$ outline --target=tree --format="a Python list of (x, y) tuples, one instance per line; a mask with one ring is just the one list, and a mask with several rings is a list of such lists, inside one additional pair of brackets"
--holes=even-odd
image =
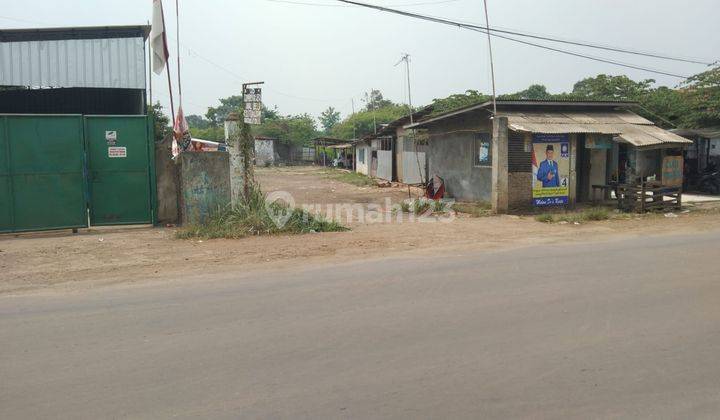
[(209, 121), (216, 126), (222, 126), (230, 113), (235, 112), (243, 107), (243, 100), (241, 95), (235, 95), (228, 97), (219, 99), (220, 105), (216, 107), (209, 107), (205, 116)]
[(545, 100), (552, 99), (553, 95), (549, 93), (544, 85), (537, 84), (533, 84), (526, 89), (522, 91), (513, 94), (505, 95), (500, 95), (497, 99), (504, 99), (527, 100)]
[(199, 115), (187, 115), (186, 119), (188, 123), (189, 127), (193, 128), (204, 129), (210, 127), (210, 121)]
[(434, 99), (432, 103), (433, 107), (432, 115), (436, 115), (451, 111), (463, 107), (481, 103), (488, 101), (491, 97), (474, 90), (468, 90), (463, 94), (454, 94), (444, 98), (438, 99)]
[(309, 145), (312, 139), (317, 137), (318, 133), (315, 126), (315, 121), (309, 114), (301, 114), (301, 115), (281, 117), (265, 119), (260, 126), (253, 126), (253, 134), (275, 138), (286, 144), (305, 145)]
[(368, 93), (366, 92), (363, 100), (366, 104), (365, 110), (369, 111), (394, 105), (392, 101), (384, 99), (382, 94), (378, 89), (373, 89)]
[(340, 112), (336, 111), (334, 107), (328, 107), (328, 109), (322, 112), (320, 116), (320, 121), (321, 125), (326, 133), (329, 133), (341, 120), (340, 116)]
[(342, 139), (349, 139), (360, 138), (366, 135), (373, 134), (376, 126), (389, 123), (408, 114), (407, 106), (403, 105), (391, 104), (378, 109), (370, 110), (364, 110), (349, 116), (331, 130), (330, 134), (334, 137)]
[(720, 65), (707, 71), (700, 73), (689, 78), (681, 85), (681, 92), (686, 101), (688, 112), (682, 121), (685, 126), (693, 128), (720, 126)]
[(586, 78), (576, 83), (573, 88), (573, 94), (586, 99), (607, 100), (636, 100), (648, 92), (656, 80), (648, 79), (636, 82), (626, 76), (614, 76), (601, 74), (593, 78)]
[(154, 141), (159, 142), (172, 133), (172, 129), (170, 125), (170, 118), (164, 114), (162, 105), (158, 101), (148, 109), (148, 116), (152, 119), (153, 123), (154, 133)]

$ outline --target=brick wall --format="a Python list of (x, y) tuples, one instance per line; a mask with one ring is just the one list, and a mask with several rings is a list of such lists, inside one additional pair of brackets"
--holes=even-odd
[(509, 207), (512, 209), (523, 209), (532, 207), (532, 172), (510, 172), (508, 175), (508, 190)]

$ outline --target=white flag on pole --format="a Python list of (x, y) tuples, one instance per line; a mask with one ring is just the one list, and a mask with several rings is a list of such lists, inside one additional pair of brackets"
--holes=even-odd
[(169, 57), (169, 53), (164, 22), (163, 8), (161, 0), (153, 0), (153, 6), (152, 27), (150, 35), (150, 43), (152, 51), (153, 63), (152, 63), (154, 73), (161, 74)]

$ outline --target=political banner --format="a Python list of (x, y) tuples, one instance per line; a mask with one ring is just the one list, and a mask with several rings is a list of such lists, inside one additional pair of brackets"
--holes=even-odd
[(556, 206), (568, 204), (569, 190), (570, 157), (569, 148), (569, 138), (567, 134), (534, 134), (532, 141), (532, 156), (533, 174), (532, 187), (533, 205), (538, 206)]

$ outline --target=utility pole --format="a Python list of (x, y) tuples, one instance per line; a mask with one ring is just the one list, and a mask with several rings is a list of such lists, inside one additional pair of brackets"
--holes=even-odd
[[(355, 114), (354, 98), (351, 98), (352, 112), (353, 117)], [(356, 129), (354, 121), (353, 123), (353, 139), (357, 138), (356, 137)]]
[(408, 92), (408, 101), (410, 113), (409, 117), (410, 119), (410, 124), (414, 124), (413, 117), (413, 111), (411, 95), (410, 71), (410, 54), (404, 53), (401, 58), (399, 62), (395, 64), (395, 66), (399, 65), (401, 62), (405, 62), (406, 66), (406, 72)]
[[(394, 65), (396, 66), (405, 61), (406, 71), (406, 76), (408, 92), (409, 120), (411, 125), (414, 124), (414, 110), (412, 104), (410, 73), (410, 56), (408, 53), (404, 53), (399, 61)], [(423, 172), (426, 168), (422, 167), (420, 161), (417, 146), (417, 140), (414, 129), (412, 129), (410, 138), (411, 138), (413, 142), (415, 155), (419, 173), (422, 184), (426, 183), (425, 177), (423, 176)], [(410, 198), (410, 190), (408, 185), (408, 194)]]
[(493, 108), (493, 115), (497, 115), (496, 93), (496, 89), (494, 67), (493, 56), (491, 39), (489, 19), (487, 4), (487, 0), (483, 0), (484, 2), (484, 6), (486, 22), (488, 43), (489, 51), (490, 64), (491, 68), (492, 90)]

